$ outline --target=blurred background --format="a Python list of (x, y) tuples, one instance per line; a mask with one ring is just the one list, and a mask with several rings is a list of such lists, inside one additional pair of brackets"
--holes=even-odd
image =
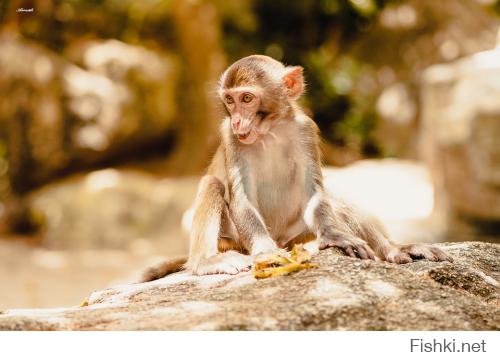
[(238, 58), (256, 53), (267, 54), (290, 65), (303, 65), (308, 85), (302, 104), (318, 123), (324, 139), (325, 178), (328, 189), (378, 215), (400, 243), (478, 240), (497, 242), (500, 238), (500, 48), (499, 44), (500, 0), (304, 0), (300, 1), (270, 0), (0, 0), (0, 309), (76, 305), (93, 290), (132, 279), (139, 270), (163, 258), (187, 253), (187, 239), (180, 230), (182, 215), (194, 198), (197, 182), (218, 143), (217, 127), (221, 119), (213, 91), (221, 71)]

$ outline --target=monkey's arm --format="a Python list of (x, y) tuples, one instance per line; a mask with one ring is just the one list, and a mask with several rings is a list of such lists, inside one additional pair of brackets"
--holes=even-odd
[(232, 134), (228, 118), (227, 117), (221, 125), (222, 145), (221, 150), (223, 155), (224, 163), (223, 169), (227, 180), (228, 188), (228, 200), (230, 216), (238, 233), (239, 241), (252, 256), (264, 252), (273, 252), (278, 248), (268, 231), (262, 216), (249, 200), (248, 191), (250, 187), (249, 178), (243, 165), (244, 163), (240, 151), (239, 145)]
[(306, 137), (306, 148), (309, 152), (311, 161), (309, 165), (307, 175), (310, 181), (305, 184), (311, 184), (309, 191), (310, 197), (304, 213), (304, 221), (312, 231), (316, 233), (320, 249), (334, 246), (343, 249), (349, 256), (374, 259), (374, 250), (378, 257), (389, 262), (400, 263), (412, 262), (413, 259), (428, 259), (434, 261), (452, 261), (451, 257), (435, 246), (414, 244), (406, 245), (399, 245), (392, 241), (386, 233), (383, 226), (376, 220), (361, 213), (346, 205), (336, 203), (333, 209), (329, 199), (324, 191), (321, 172), (319, 150), (316, 143), (319, 138), (311, 135), (317, 133), (317, 127), (311, 119), (310, 123), (304, 122), (308, 126), (305, 133), (310, 135)]
[(231, 200), (229, 210), (240, 238), (241, 242), (250, 254), (254, 255), (265, 252), (272, 252), (278, 249), (277, 245), (271, 237), (269, 233), (262, 217), (258, 211), (251, 203), (248, 198), (243, 181), (241, 179), (240, 171), (236, 165), (232, 165), (230, 177), (232, 181), (231, 192)]
[(337, 221), (329, 199), (324, 191), (320, 157), (318, 129), (316, 125), (311, 119), (308, 118), (304, 123), (303, 135), (304, 139), (303, 147), (307, 155), (306, 174), (306, 183), (308, 186), (306, 193), (309, 197), (303, 215), (304, 220), (309, 229), (316, 234), (320, 249), (331, 247), (339, 247), (350, 256), (365, 259), (374, 259), (375, 257), (373, 252), (365, 241), (354, 235), (350, 232), (349, 227), (342, 222)]

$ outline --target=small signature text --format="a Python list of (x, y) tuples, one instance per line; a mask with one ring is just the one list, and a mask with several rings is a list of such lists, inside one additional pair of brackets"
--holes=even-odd
[(30, 13), (34, 12), (34, 8), (19, 8), (15, 11), (18, 12), (23, 12)]

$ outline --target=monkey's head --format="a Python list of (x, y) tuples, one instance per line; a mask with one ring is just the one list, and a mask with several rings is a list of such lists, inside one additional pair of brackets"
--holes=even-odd
[(253, 55), (241, 59), (230, 66), (222, 75), (219, 85), (219, 95), (230, 119), (232, 131), (239, 141), (245, 144), (251, 144), (268, 132), (276, 120), (285, 119), (287, 114), (291, 111), (291, 104), (302, 94), (304, 87), (303, 68), (299, 66), (285, 66), (281, 63), (267, 56)]

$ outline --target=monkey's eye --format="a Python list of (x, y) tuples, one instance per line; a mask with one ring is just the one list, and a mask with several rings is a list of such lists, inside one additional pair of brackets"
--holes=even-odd
[(252, 101), (253, 97), (253, 95), (248, 93), (247, 93), (243, 96), (242, 100), (244, 103), (248, 103)]
[(234, 102), (234, 100), (231, 96), (227, 95), (226, 98), (226, 103), (229, 104), (233, 104)]

